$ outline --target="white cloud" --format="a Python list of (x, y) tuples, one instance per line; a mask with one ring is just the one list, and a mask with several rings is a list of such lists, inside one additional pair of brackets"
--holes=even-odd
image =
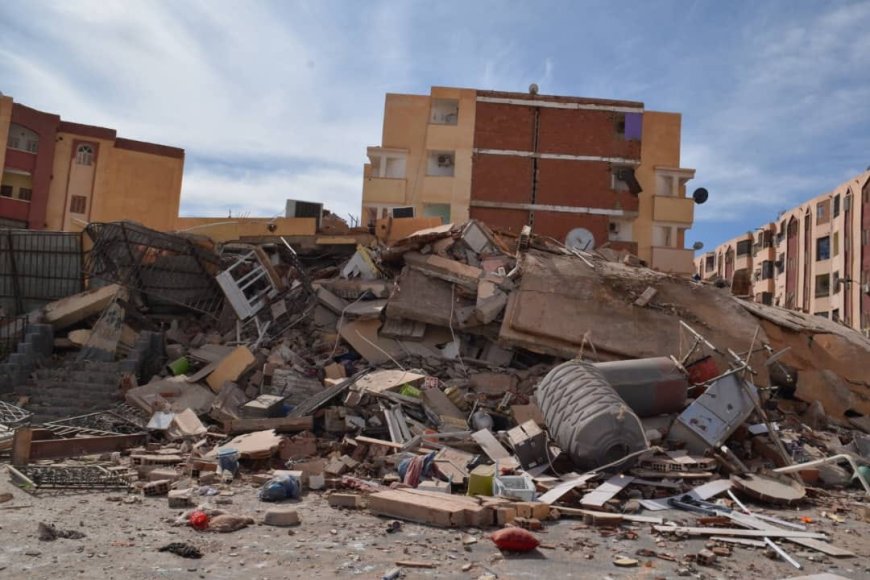
[(184, 190), (181, 202), (181, 216), (223, 217), (228, 215), (258, 217), (271, 217), (284, 214), (285, 199), (294, 199), (321, 203), (342, 218), (360, 217), (360, 195), (362, 184), (362, 167), (356, 176), (340, 170), (316, 168), (294, 172), (280, 171), (260, 173), (251, 172), (229, 175), (195, 168), (184, 173)]

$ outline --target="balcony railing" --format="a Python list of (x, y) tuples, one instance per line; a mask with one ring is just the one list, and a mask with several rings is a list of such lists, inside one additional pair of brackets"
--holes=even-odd
[(693, 222), (694, 214), (694, 201), (689, 198), (664, 196), (653, 196), (653, 220), (659, 222), (670, 222), (690, 224)]
[(692, 274), (694, 271), (694, 251), (689, 249), (665, 247), (652, 247), (652, 268), (658, 270), (665, 272), (681, 274)]
[(367, 177), (364, 179), (363, 192), (363, 201), (367, 203), (394, 203), (401, 204), (405, 203), (406, 179)]

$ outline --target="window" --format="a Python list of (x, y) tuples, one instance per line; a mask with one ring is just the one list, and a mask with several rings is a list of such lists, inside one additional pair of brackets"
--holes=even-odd
[(37, 153), (39, 137), (34, 131), (20, 125), (12, 123), (10, 126), (7, 144), (8, 148), (31, 153)]
[(832, 320), (837, 322), (840, 321), (840, 313), (839, 309), (836, 309), (832, 310), (831, 315)]
[(827, 212), (826, 210), (827, 202), (819, 202), (816, 207), (816, 224), (822, 223), (826, 221)]
[(769, 292), (763, 292), (761, 295), (761, 303), (767, 305), (772, 305), (774, 296), (773, 293)]
[(71, 195), (70, 207), (69, 211), (72, 213), (85, 214), (87, 198), (83, 196)]
[(830, 258), (830, 236), (825, 236), (816, 240), (816, 261), (822, 261), (826, 260)]
[(863, 229), (862, 232), (862, 245), (870, 245), (870, 229)]
[(23, 187), (20, 187), (18, 193), (18, 198), (21, 200), (30, 201), (32, 198), (32, 189)]
[(836, 256), (835, 257), (839, 255), (839, 232), (834, 232), (833, 235), (833, 256)]
[(453, 125), (458, 125), (459, 104), (458, 100), (448, 99), (433, 99), (431, 107), (430, 124)]
[(614, 120), (615, 126), (615, 130), (618, 136), (625, 138), (626, 126), (626, 119), (624, 113), (616, 113)]
[(844, 211), (848, 213), (851, 209), (852, 201), (852, 196), (850, 192), (849, 194), (847, 194), (844, 200)]
[(748, 255), (751, 253), (752, 244), (751, 240), (738, 241), (736, 250), (737, 256), (741, 256)]
[(450, 222), (451, 207), (450, 204), (424, 204), (423, 209), (423, 213), (424, 217), (439, 217), (444, 225)]
[(773, 261), (765, 260), (762, 264), (761, 275), (761, 279), (764, 280), (768, 279), (773, 278), (774, 265)]
[(836, 218), (837, 217), (839, 216), (840, 210), (840, 195), (836, 195), (834, 198), (833, 203), (833, 210), (832, 217)]
[(706, 257), (706, 269), (707, 271), (711, 271), (715, 269), (715, 255), (711, 255)]
[(830, 295), (830, 274), (823, 274), (815, 276), (815, 297), (824, 297)]
[(13, 187), (10, 185), (3, 185), (1, 186), (0, 187), (0, 196), (6, 197), (10, 197), (10, 199), (13, 195)]
[(815, 315), (816, 316), (823, 318), (828, 318), (829, 314), (827, 311), (819, 311), (821, 312), (816, 312)]
[(94, 158), (94, 147), (89, 144), (82, 144), (77, 147), (75, 160), (77, 164), (89, 166), (93, 164)]
[(455, 153), (451, 151), (440, 151), (438, 152), (430, 152), (427, 165), (427, 175), (432, 176), (454, 176)]
[(835, 294), (839, 293), (840, 289), (840, 276), (839, 271), (835, 271), (833, 274), (832, 285), (833, 283), (833, 294)]
[(612, 190), (619, 192), (627, 191), (637, 195), (643, 190), (636, 177), (634, 168), (629, 166), (613, 166), (612, 171)]

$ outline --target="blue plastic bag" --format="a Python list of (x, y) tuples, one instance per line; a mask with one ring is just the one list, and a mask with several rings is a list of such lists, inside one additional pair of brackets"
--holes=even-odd
[(299, 481), (295, 478), (288, 475), (281, 475), (273, 478), (264, 484), (259, 493), (259, 499), (262, 501), (271, 502), (280, 501), (286, 499), (296, 499), (300, 496), (301, 487)]

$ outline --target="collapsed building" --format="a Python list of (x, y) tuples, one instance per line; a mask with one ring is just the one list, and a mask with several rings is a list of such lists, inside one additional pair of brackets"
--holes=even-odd
[[(196, 484), (234, 486), (240, 481), (262, 483), (261, 500), (292, 499), (307, 491), (331, 489), (337, 504), (365, 505), (374, 514), (446, 527), (513, 525), (536, 530), (552, 511), (617, 526), (623, 521), (645, 521), (659, 534), (740, 535), (740, 530), (766, 530), (772, 535), (833, 556), (853, 556), (822, 534), (792, 536), (773, 525), (707, 501), (723, 495), (779, 505), (818, 500), (807, 489), (838, 488), (859, 498), (868, 493), (870, 340), (836, 322), (740, 299), (713, 285), (648, 270), (629, 252), (605, 247), (583, 252), (524, 229), (519, 235), (494, 232), (478, 221), (419, 229), (390, 219), (390, 234), (353, 231), (353, 243), (335, 244), (277, 237), (219, 243), (205, 236), (160, 233), (129, 222), (90, 224), (65, 255), (8, 243), (4, 256), (18, 268), (2, 280), (20, 289), (2, 324), (0, 454), (6, 454), (12, 479), (37, 493), (43, 488), (121, 488), (150, 497), (169, 496), (170, 507), (194, 508)], [(667, 509), (699, 510), (726, 518), (725, 527), (692, 528), (667, 526), (655, 513)], [(102, 463), (77, 461), (85, 455), (103, 457)], [(74, 274), (56, 266), (66, 259)], [(34, 282), (48, 269), (48, 282)]]

